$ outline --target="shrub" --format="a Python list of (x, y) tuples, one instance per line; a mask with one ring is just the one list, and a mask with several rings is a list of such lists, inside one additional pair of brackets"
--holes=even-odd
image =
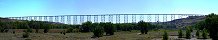
[(66, 35), (66, 32), (63, 32), (64, 35)]
[(49, 30), (49, 26), (46, 26), (44, 29), (44, 33), (47, 33)]
[(3, 32), (4, 32), (4, 29), (2, 28), (0, 28), (0, 31)]
[(69, 33), (73, 32), (73, 28), (68, 28), (67, 31), (67, 33)]
[(60, 33), (65, 35), (66, 34), (65, 30)]
[(102, 37), (104, 32), (104, 29), (101, 27), (97, 27), (93, 30), (94, 36), (95, 37)]
[(178, 32), (178, 38), (182, 38), (183, 34), (182, 30), (180, 29)]
[(80, 31), (85, 32), (90, 32), (92, 24), (92, 22), (90, 21), (86, 21), (88, 22), (82, 23), (82, 27), (81, 28), (82, 30)]
[(25, 32), (22, 37), (24, 38), (28, 38), (29, 36), (29, 32)]
[(47, 33), (49, 30), (50, 29), (44, 29), (44, 33)]
[(168, 40), (169, 36), (168, 38), (168, 33), (165, 31), (164, 30), (163, 40)]
[(104, 30), (106, 33), (106, 35), (114, 35), (115, 29), (114, 25), (110, 22), (107, 22), (107, 23), (100, 23), (100, 26), (102, 24), (103, 28), (104, 26)]

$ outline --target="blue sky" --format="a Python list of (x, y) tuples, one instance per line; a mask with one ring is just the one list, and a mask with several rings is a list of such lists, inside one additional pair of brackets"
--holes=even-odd
[(88, 14), (124, 14), (128, 14), (132, 13), (139, 14), (158, 14), (156, 13), (163, 14), (205, 14), (214, 13), (218, 13), (218, 0), (0, 0), (0, 11), (1, 17), (6, 17), (23, 16), (37, 16), (54, 15), (71, 15)]

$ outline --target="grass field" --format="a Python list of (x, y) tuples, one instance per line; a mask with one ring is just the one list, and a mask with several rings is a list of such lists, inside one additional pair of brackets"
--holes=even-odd
[[(115, 35), (109, 36), (105, 36), (98, 38), (91, 38), (93, 34), (92, 32), (86, 33), (67, 33), (66, 35), (59, 33), (30, 33), (30, 37), (28, 38), (22, 38), (22, 34), (23, 34), (22, 32), (13, 34), (14, 33), (0, 33), (0, 40), (23, 40), (27, 39), (36, 40), (160, 40), (162, 39), (162, 35), (163, 31), (162, 30), (156, 31), (149, 31), (148, 34), (139, 35), (140, 33), (141, 32), (135, 30), (130, 32), (128, 31), (115, 32)], [(168, 32), (170, 36), (169, 37), (170, 40), (187, 40), (189, 39), (185, 39), (183, 38), (181, 39), (177, 38), (177, 31), (175, 30), (169, 30), (166, 32)], [(195, 39), (194, 39), (192, 40), (197, 40)], [(206, 40), (211, 40), (209, 39), (208, 39)]]

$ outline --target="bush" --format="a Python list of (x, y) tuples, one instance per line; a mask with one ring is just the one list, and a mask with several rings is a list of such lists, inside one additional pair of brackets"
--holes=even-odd
[(63, 34), (66, 35), (66, 32), (64, 30)]
[(67, 31), (67, 33), (69, 33), (73, 32), (73, 28), (68, 28)]
[(203, 39), (207, 39), (208, 33), (207, 35), (207, 30), (205, 29), (203, 29), (203, 31), (202, 35)]
[(163, 40), (168, 40), (169, 36), (168, 38), (168, 33), (165, 31), (164, 30)]
[(44, 29), (44, 33), (47, 33), (49, 30), (50, 29)]
[(29, 32), (25, 32), (22, 37), (24, 38), (28, 38), (29, 36)]
[(91, 30), (92, 22), (90, 21), (86, 21), (88, 22), (82, 23), (81, 31), (84, 32), (90, 32)]
[(50, 27), (49, 26), (45, 26), (44, 31), (44, 33), (47, 33), (48, 32)]
[(97, 27), (93, 30), (94, 36), (95, 37), (102, 37), (104, 32), (104, 29), (101, 27)]
[(66, 33), (66, 31), (65, 30), (60, 33), (65, 35)]
[(104, 26), (104, 30), (106, 33), (106, 35), (114, 35), (115, 29), (114, 25), (110, 22), (107, 22), (107, 23), (100, 23), (100, 26), (102, 24), (103, 28)]
[(178, 32), (178, 38), (182, 38), (183, 34), (182, 30), (180, 29)]

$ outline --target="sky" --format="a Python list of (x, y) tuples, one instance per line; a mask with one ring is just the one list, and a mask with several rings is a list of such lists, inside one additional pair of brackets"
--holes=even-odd
[(218, 13), (218, 0), (0, 0), (0, 17), (12, 17), (29, 16), (47, 16), (64, 15), (77, 15), (94, 14), (205, 14), (214, 13)]

